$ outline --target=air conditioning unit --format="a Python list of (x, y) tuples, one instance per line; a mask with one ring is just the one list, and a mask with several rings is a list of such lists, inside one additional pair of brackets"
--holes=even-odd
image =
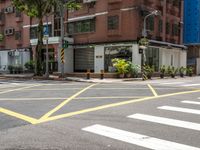
[(14, 7), (12, 6), (10, 6), (4, 9), (4, 13), (14, 13)]
[(4, 35), (13, 35), (15, 30), (14, 28), (6, 28), (4, 31)]
[(96, 0), (83, 0), (83, 3), (87, 3), (96, 2)]

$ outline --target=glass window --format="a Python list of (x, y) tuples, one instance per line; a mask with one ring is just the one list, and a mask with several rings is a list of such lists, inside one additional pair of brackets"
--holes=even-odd
[[(38, 27), (31, 27), (30, 32), (30, 39), (37, 39), (38, 35)], [(52, 25), (48, 25), (49, 37), (52, 37)], [(43, 26), (43, 31), (47, 30), (46, 29), (46, 25)]]
[(92, 19), (88, 20), (80, 21), (76, 22), (68, 23), (68, 33), (70, 34), (79, 33), (94, 32), (95, 30), (95, 19)]
[(147, 19), (147, 29), (151, 31), (154, 31), (154, 18), (155, 17), (151, 16)]
[(15, 40), (21, 40), (21, 31), (15, 31)]
[(54, 36), (61, 36), (61, 26), (60, 17), (55, 17), (54, 20)]
[(112, 65), (112, 59), (117, 58), (119, 58), (127, 60), (132, 61), (132, 47), (130, 46), (114, 46), (112, 47), (106, 47), (105, 50), (105, 71), (110, 72), (114, 72), (114, 69)]
[(177, 36), (179, 35), (179, 26), (177, 24), (173, 24), (172, 29), (172, 35)]
[(145, 64), (146, 64), (150, 66), (154, 66), (155, 67), (155, 71), (158, 71), (159, 69), (159, 48), (149, 47), (148, 46), (148, 50), (147, 48), (145, 53), (146, 55), (146, 60)]
[(170, 34), (170, 23), (168, 21), (166, 24), (166, 34)]
[(162, 33), (163, 29), (163, 24), (162, 20), (159, 20), (159, 32)]
[(108, 23), (107, 21), (108, 26), (108, 30), (115, 30), (119, 28), (119, 16), (117, 15), (115, 16), (108, 16)]

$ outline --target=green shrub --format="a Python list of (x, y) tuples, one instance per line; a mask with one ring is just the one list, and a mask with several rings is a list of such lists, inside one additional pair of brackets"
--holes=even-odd
[(26, 63), (24, 64), (26, 65), (24, 65), (27, 70), (32, 71), (34, 70), (35, 66), (35, 62), (34, 61), (30, 61)]

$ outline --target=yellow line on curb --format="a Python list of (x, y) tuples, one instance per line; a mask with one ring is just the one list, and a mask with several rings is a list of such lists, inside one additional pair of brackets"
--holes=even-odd
[(53, 109), (41, 117), (39, 120), (43, 120), (46, 119), (54, 113), (60, 109), (65, 105), (81, 94), (92, 87), (98, 84), (93, 84), (83, 89), (77, 93), (68, 98), (61, 103)]
[(16, 118), (18, 118), (22, 120), (26, 121), (32, 124), (35, 124), (39, 121), (37, 119), (24, 115), (10, 110), (2, 108), (0, 108), (0, 112), (1, 112), (10, 116), (12, 116)]
[(147, 84), (149, 88), (155, 97), (159, 96), (158, 95), (154, 88), (149, 84)]
[(105, 109), (110, 108), (121, 106), (129, 104), (131, 104), (145, 101), (150, 100), (161, 98), (173, 96), (185, 94), (189, 94), (193, 93), (200, 92), (200, 90), (196, 90), (194, 91), (190, 91), (175, 93), (163, 95), (150, 97), (143, 98), (135, 100), (131, 100), (122, 102), (114, 103), (106, 105), (98, 106), (99, 107), (90, 108), (78, 111), (68, 113), (64, 114), (51, 117), (50, 117), (46, 119), (40, 120), (39, 119), (37, 123), (42, 123), (50, 121), (52, 121), (60, 119), (69, 117), (82, 114), (90, 112), (92, 112)]

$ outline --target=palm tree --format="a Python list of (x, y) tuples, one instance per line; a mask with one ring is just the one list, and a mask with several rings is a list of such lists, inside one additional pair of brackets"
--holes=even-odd
[(12, 0), (13, 5), (20, 11), (24, 13), (28, 16), (32, 18), (37, 18), (39, 23), (38, 24), (38, 31), (37, 29), (38, 35), (38, 43), (36, 47), (35, 62), (36, 60), (36, 70), (35, 74), (38, 75), (42, 75), (41, 70), (42, 70), (41, 65), (41, 52), (43, 45), (43, 18), (48, 15), (50, 15), (54, 13), (53, 8), (56, 7), (65, 7), (68, 9), (79, 9), (80, 7), (80, 5), (73, 0)]

